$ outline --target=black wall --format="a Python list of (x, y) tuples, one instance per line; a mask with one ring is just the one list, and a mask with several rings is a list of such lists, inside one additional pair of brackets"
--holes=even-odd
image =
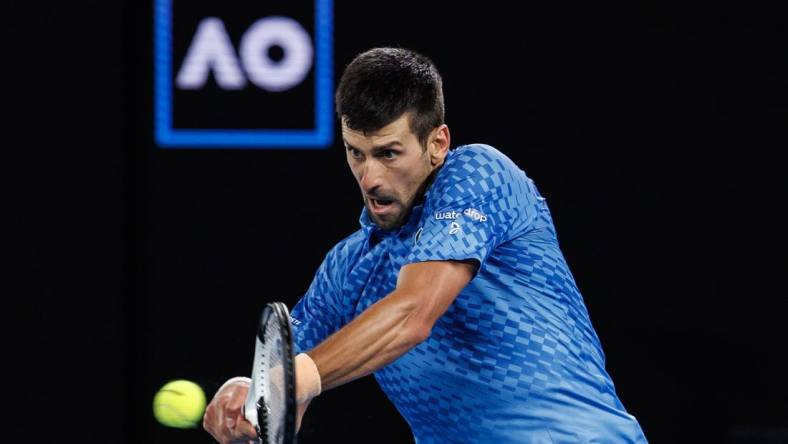
[[(478, 5), (354, 2), (335, 4), (335, 77), (356, 53), (373, 46), (401, 45), (430, 55), (444, 75), (448, 122), (455, 145), (474, 142), (492, 143), (510, 156), (535, 180), (552, 209), (563, 250), (584, 295), (620, 396), (652, 442), (788, 442), (785, 325), (783, 161), (788, 111), (785, 20), (770, 11), (613, 10), (515, 9), (505, 1)], [(250, 372), (252, 332), (264, 301), (297, 302), (329, 247), (356, 229), (361, 202), (338, 140), (329, 150), (165, 150), (152, 142), (152, 2), (46, 2), (4, 5), (4, 39), (10, 51), (6, 61), (6, 141), (2, 150), (4, 241), (5, 320), (7, 405), (15, 414), (10, 436), (80, 442), (212, 442), (206, 432), (167, 429), (154, 422), (150, 409), (154, 391), (171, 378), (191, 378), (211, 393), (228, 377)], [(305, 420), (300, 442), (410, 442), (408, 428), (369, 377), (329, 392), (314, 402)]]

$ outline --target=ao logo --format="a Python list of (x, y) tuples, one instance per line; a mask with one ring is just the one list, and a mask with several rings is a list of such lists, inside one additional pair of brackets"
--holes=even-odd
[[(154, 37), (155, 99), (154, 130), (156, 143), (163, 148), (326, 149), (333, 145), (333, 0), (290, 0), (273, 5), (268, 2), (183, 2), (171, 0), (154, 0)], [(248, 22), (243, 17), (260, 18)]]
[[(247, 29), (240, 40), (239, 52), (240, 60), (235, 55), (235, 51), (221, 19), (214, 17), (205, 18), (199, 24), (175, 80), (176, 87), (186, 90), (202, 89), (212, 71), (219, 87), (226, 90), (237, 90), (246, 87), (247, 79), (257, 86), (267, 91), (278, 92), (293, 88), (302, 82), (312, 68), (314, 51), (309, 33), (296, 21), (289, 17), (273, 16), (258, 20)], [(275, 61), (269, 56), (269, 50), (273, 47), (280, 47), (283, 53), (281, 60)]]

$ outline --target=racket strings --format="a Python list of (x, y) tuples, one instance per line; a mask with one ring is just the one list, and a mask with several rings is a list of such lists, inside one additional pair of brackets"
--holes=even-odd
[(285, 377), (283, 369), (283, 354), (282, 333), (279, 325), (272, 316), (266, 326), (264, 347), (262, 347), (263, 376), (264, 398), (265, 405), (263, 410), (267, 413), (265, 420), (265, 433), (270, 443), (279, 443), (283, 441), (283, 430), (286, 407), (283, 392), (285, 384)]

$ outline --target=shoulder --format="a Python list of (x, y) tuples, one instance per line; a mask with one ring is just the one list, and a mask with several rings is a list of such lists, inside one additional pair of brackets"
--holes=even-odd
[(441, 201), (435, 203), (438, 207), (460, 198), (475, 198), (501, 189), (509, 184), (513, 185), (523, 183), (528, 180), (523, 171), (508, 157), (499, 150), (489, 145), (481, 144), (473, 144), (460, 146), (451, 150), (436, 177), (430, 192), (430, 199)]
[(525, 173), (508, 157), (504, 153), (492, 146), (484, 144), (472, 144), (460, 146), (450, 151), (441, 170), (436, 178), (436, 184), (451, 187), (460, 182), (481, 183), (486, 181), (488, 185), (504, 180), (526, 179)]
[(498, 149), (492, 146), (484, 144), (470, 144), (460, 146), (451, 150), (447, 156), (446, 161), (444, 166), (452, 170), (459, 169), (471, 173), (481, 169), (506, 170), (513, 170), (520, 171), (519, 167), (508, 157)]

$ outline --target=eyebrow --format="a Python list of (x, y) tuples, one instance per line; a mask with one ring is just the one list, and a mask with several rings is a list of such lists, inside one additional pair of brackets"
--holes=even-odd
[[(395, 141), (382, 145), (373, 146), (371, 150), (372, 154), (375, 155), (387, 150), (389, 150), (395, 147), (402, 147), (401, 143), (398, 141)], [(347, 150), (351, 150), (353, 149), (361, 151), (357, 148), (347, 142), (347, 141), (343, 140)]]

